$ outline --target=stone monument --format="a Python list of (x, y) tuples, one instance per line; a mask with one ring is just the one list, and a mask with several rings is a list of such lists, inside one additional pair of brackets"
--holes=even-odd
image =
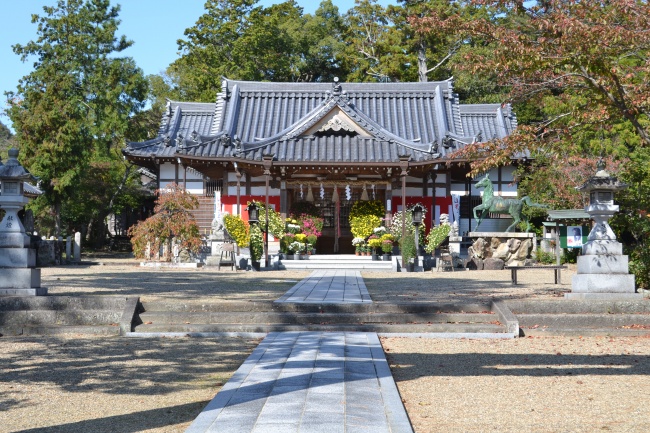
[(609, 219), (619, 210), (619, 206), (614, 204), (614, 192), (626, 188), (627, 185), (619, 181), (605, 170), (605, 164), (600, 160), (597, 165), (598, 171), (584, 184), (576, 189), (589, 193), (590, 203), (585, 209), (594, 221), (594, 225), (588, 236), (587, 241), (582, 247), (582, 255), (577, 258), (577, 271), (572, 280), (572, 292), (564, 294), (567, 299), (641, 299), (643, 294), (635, 293), (635, 279), (633, 274), (629, 274), (628, 267), (628, 256), (622, 254), (622, 244), (616, 241), (616, 237), (608, 223)]
[(13, 148), (9, 150), (9, 157), (5, 165), (0, 165), (0, 182), (1, 186), (0, 207), (5, 211), (5, 215), (0, 224), (0, 295), (24, 296), (47, 295), (47, 289), (40, 287), (41, 281), (40, 269), (35, 269), (36, 259), (36, 251), (30, 247), (30, 237), (25, 234), (25, 230), (17, 214), (29, 200), (24, 195), (24, 182), (35, 178), (21, 166), (17, 159), (19, 153), (17, 149)]

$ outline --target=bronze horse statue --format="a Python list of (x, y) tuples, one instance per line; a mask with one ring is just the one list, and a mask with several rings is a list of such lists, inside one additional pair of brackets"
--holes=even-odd
[[(524, 204), (529, 206), (545, 208), (546, 205), (535, 203), (527, 196), (520, 198), (522, 199), (506, 198), (498, 196), (494, 196), (494, 190), (489, 175), (487, 175), (476, 184), (476, 188), (485, 188), (482, 198), (482, 204), (473, 208), (474, 217), (477, 224), (475, 229), (477, 229), (484, 217), (489, 213), (500, 213), (498, 214), (508, 213), (515, 220), (506, 230), (507, 233), (520, 222), (523, 221), (526, 223), (526, 234), (530, 228), (530, 224), (526, 217), (522, 215), (522, 209)], [(483, 211), (480, 217), (476, 216), (478, 210)]]

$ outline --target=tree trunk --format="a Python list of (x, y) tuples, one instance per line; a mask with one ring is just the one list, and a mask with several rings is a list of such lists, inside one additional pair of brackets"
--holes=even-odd
[(57, 199), (53, 204), (51, 209), (54, 217), (54, 236), (58, 238), (61, 234), (61, 217), (60, 212), (61, 204), (60, 200)]
[(418, 45), (417, 51), (418, 65), (418, 76), (420, 82), (428, 82), (427, 73), (428, 73), (426, 51), (426, 42), (422, 39)]

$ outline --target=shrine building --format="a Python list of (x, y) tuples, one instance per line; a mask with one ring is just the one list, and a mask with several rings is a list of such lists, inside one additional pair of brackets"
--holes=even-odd
[[(219, 197), (224, 211), (247, 219), (246, 205), (250, 200), (266, 201), (284, 216), (288, 214), (292, 203), (302, 200), (312, 201), (320, 209), (325, 221), (321, 252), (352, 253), (351, 237), (347, 216), (353, 203), (363, 198), (380, 200), (385, 204), (388, 218), (405, 204), (421, 203), (428, 209), (426, 225), (436, 224), (441, 213), (452, 214), (452, 196), (460, 203), (460, 234), (472, 230), (471, 209), (481, 202), (480, 191), (473, 187), (474, 180), (467, 177), (469, 162), (450, 158), (451, 153), (471, 143), (505, 138), (518, 126), (510, 106), (497, 104), (460, 104), (451, 81), (404, 83), (287, 83), (239, 81), (224, 79), (215, 103), (168, 101), (157, 137), (147, 141), (129, 143), (123, 153), (128, 160), (153, 172), (161, 189), (172, 182), (182, 185), (201, 200), (196, 215), (202, 233), (209, 231), (214, 212), (215, 195)], [(513, 179), (514, 165), (490, 171), (496, 195), (517, 196)], [(481, 223), (481, 230), (498, 231), (508, 226), (509, 218), (494, 217)]]

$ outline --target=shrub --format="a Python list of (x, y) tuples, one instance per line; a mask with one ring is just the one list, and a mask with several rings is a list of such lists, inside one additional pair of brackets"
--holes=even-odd
[(409, 233), (407, 232), (406, 236), (402, 240), (401, 238), (400, 244), (401, 252), (403, 259), (404, 263), (401, 265), (404, 266), (411, 261), (410, 260), (415, 258), (417, 252), (413, 232)]
[[(268, 229), (269, 233), (275, 237), (275, 238), (279, 239), (286, 233), (285, 227), (285, 223), (282, 219), (279, 213), (277, 212), (269, 205), (268, 210), (268, 218), (269, 216)], [(249, 205), (254, 203), (258, 207), (259, 213), (259, 224), (262, 231), (266, 229), (266, 207), (265, 203), (256, 201), (252, 201), (247, 204)]]
[(433, 254), (435, 249), (439, 247), (442, 244), (449, 234), (451, 227), (449, 224), (443, 224), (436, 227), (432, 228), (426, 238), (426, 242), (425, 251), (428, 253)]
[(544, 264), (555, 264), (556, 261), (555, 254), (548, 252), (543, 251), (541, 248), (537, 248), (536, 254), (537, 262)]
[(315, 246), (315, 245), (317, 241), (317, 236), (312, 234), (309, 235), (308, 234), (306, 239), (308, 244), (312, 246), (312, 247)]
[(381, 248), (383, 252), (383, 253), (388, 254), (392, 252), (393, 246), (393, 241), (388, 239), (383, 239), (381, 242)]
[(251, 260), (254, 261), (259, 262), (264, 254), (264, 237), (263, 233), (259, 224), (256, 224), (250, 227), (250, 248)]
[(306, 214), (301, 214), (299, 218), (302, 228), (302, 232), (308, 235), (313, 235), (317, 237), (321, 236), (324, 223), (323, 218)]
[(349, 216), (350, 220), (353, 218), (361, 217), (369, 215), (373, 215), (380, 218), (384, 218), (386, 213), (385, 208), (382, 202), (378, 200), (371, 200), (367, 201), (358, 201), (353, 204), (350, 210)]
[(240, 248), (248, 247), (250, 243), (250, 227), (248, 223), (238, 216), (226, 214), (223, 218), (224, 226), (227, 232)]
[(366, 238), (373, 234), (373, 230), (381, 224), (381, 218), (375, 215), (364, 215), (366, 216), (350, 217), (350, 229), (354, 237)]
[(128, 232), (131, 239), (133, 250), (135, 257), (149, 259), (145, 254), (148, 243), (152, 251), (157, 251), (164, 242), (174, 240), (179, 243), (180, 248), (196, 254), (201, 250), (202, 242), (198, 226), (191, 212), (198, 207), (198, 200), (182, 187), (172, 183), (165, 188), (157, 191), (157, 197), (153, 215), (131, 227)]
[(291, 243), (295, 241), (295, 235), (291, 233), (286, 233), (280, 240), (280, 251), (285, 253), (289, 251), (288, 247)]

